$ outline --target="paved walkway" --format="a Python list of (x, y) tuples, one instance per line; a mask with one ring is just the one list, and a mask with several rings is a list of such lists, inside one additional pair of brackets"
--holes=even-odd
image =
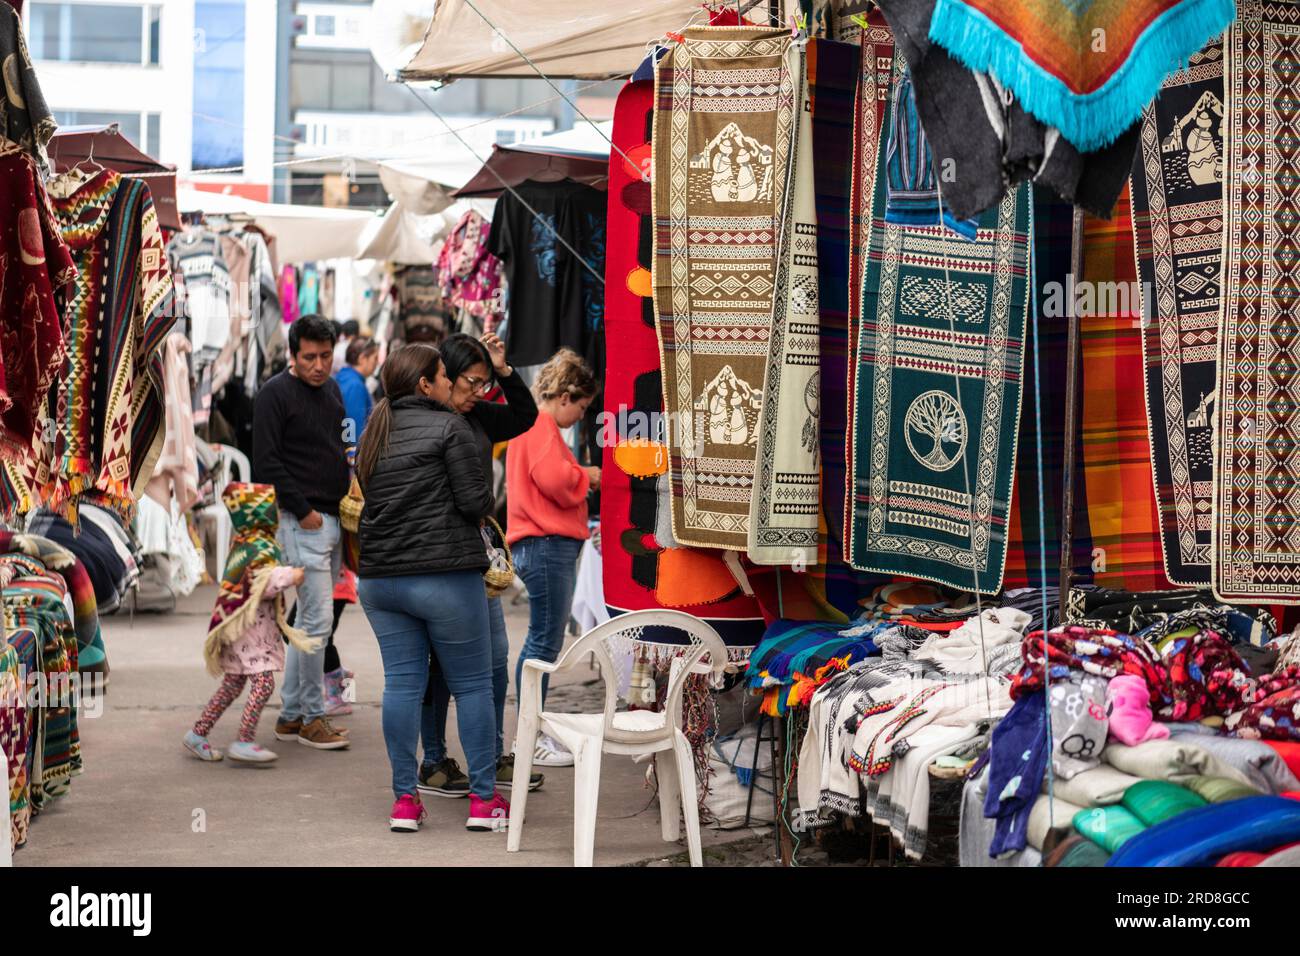
[[(546, 770), (546, 787), (530, 796), (523, 851), (507, 855), (504, 834), (469, 833), (463, 828), (468, 801), (425, 797), (431, 817), (419, 834), (391, 834), (387, 828), (390, 772), (380, 726), (382, 670), (377, 644), (359, 607), (346, 609), (336, 641), (345, 665), (356, 672), (357, 700), (353, 716), (341, 719), (354, 743), (347, 751), (318, 752), (292, 742), (276, 743), (271, 732), (279, 707), (278, 685), (259, 727), (258, 741), (277, 750), (281, 759), (269, 769), (198, 762), (179, 743), (216, 685), (202, 665), (201, 648), (216, 589), (210, 586), (199, 589), (172, 615), (112, 616), (102, 622), (113, 671), (102, 714), (80, 720), (85, 772), (74, 780), (71, 791), (33, 822), (28, 845), (14, 856), (16, 866), (57, 865), (557, 865), (572, 865), (572, 768)], [(596, 839), (595, 865), (627, 864), (680, 854), (686, 847), (661, 841), (657, 805), (644, 785), (644, 765), (608, 755), (603, 762), (600, 817)], [(554, 709), (588, 709), (600, 685), (588, 686), (596, 674), (584, 670), (553, 685)], [(527, 603), (506, 607), (514, 661), (526, 631)], [(242, 697), (218, 724), (212, 738), (219, 747), (234, 739)], [(754, 835), (746, 830), (704, 833), (705, 848)], [(513, 740), (513, 702), (508, 707), (507, 741)], [(454, 755), (464, 764), (453, 727), (449, 729)]]

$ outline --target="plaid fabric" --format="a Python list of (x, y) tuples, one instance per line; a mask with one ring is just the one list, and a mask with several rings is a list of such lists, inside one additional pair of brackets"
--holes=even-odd
[[(1081, 317), (1081, 425), (1083, 490), (1076, 488), (1075, 500), (1084, 504), (1092, 547), (1093, 580), (1099, 585), (1139, 591), (1171, 589), (1165, 574), (1160, 543), (1159, 515), (1152, 475), (1144, 389), (1145, 382), (1140, 312), (1106, 308), (1097, 296), (1092, 314)], [(1127, 189), (1117, 204), (1114, 219), (1107, 221), (1084, 217), (1084, 275), (1094, 290), (1102, 283), (1120, 283), (1131, 289), (1137, 277), (1130, 203)]]

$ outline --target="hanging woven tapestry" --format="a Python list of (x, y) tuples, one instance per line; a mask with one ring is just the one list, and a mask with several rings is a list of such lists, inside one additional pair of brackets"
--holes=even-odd
[(783, 207), (779, 219), (778, 258), (767, 366), (761, 400), (758, 446), (747, 549), (749, 560), (762, 565), (791, 565), (802, 568), (817, 563), (820, 502), (819, 441), (820, 396), (819, 371), (819, 313), (816, 198), (813, 174), (812, 126), (804, 44), (789, 47), (786, 70), (792, 81), (796, 111)]
[[(1025, 185), (1008, 192), (997, 206), (980, 216), (975, 240), (964, 239), (943, 226), (907, 227), (885, 221), (887, 176), (876, 175), (874, 217), (864, 283), (855, 404), (854, 509), (850, 560), (859, 569), (909, 575), (987, 594), (1000, 590), (1005, 565), (1007, 532), (1021, 400), (1023, 345), (1028, 305), (1030, 190)], [(882, 169), (893, 144), (885, 142), (876, 167)], [(894, 91), (900, 90), (900, 63), (895, 68)], [(891, 118), (899, 99), (894, 95), (889, 108)]]
[(849, 358), (845, 398), (846, 440), (844, 444), (844, 465), (846, 477), (843, 498), (843, 548), (846, 556), (851, 554), (850, 540), (853, 517), (852, 467), (855, 453), (856, 431), (853, 426), (858, 364), (856, 360), (862, 313), (862, 283), (871, 231), (877, 159), (890, 87), (895, 49), (892, 32), (879, 9), (874, 9), (868, 16), (866, 28), (861, 29), (858, 40), (862, 50), (861, 71), (854, 114), (854, 141), (849, 258), (849, 301), (847, 354)]
[(1141, 290), (1151, 458), (1158, 501), (1164, 563), (1170, 582), (1186, 586), (1210, 583), (1213, 492), (1213, 408), (1216, 380), (1223, 238), (1223, 44), (1218, 39), (1192, 58), (1187, 68), (1168, 76), (1156, 101), (1145, 111), (1132, 178), (1133, 215)]
[(790, 32), (763, 28), (690, 28), (657, 65), (653, 157), (653, 201), (656, 249), (653, 278), (669, 436), (673, 534), (678, 544), (744, 550), (749, 546), (750, 519), (777, 278), (779, 228), (795, 121), (794, 81), (785, 59), (790, 47)]
[(1225, 131), (1225, 246), (1232, 253), (1225, 258), (1220, 359), (1216, 405), (1217, 433), (1213, 543), (1215, 591), (1226, 601), (1268, 597), (1279, 603), (1300, 603), (1300, 504), (1295, 496), (1300, 477), (1300, 447), (1295, 440), (1297, 410), (1300, 406), (1300, 345), (1296, 292), (1300, 277), (1300, 217), (1300, 157), (1295, 149), (1300, 133), (1300, 2), (1240, 0), (1237, 19), (1229, 33), (1225, 73), (1227, 127)]
[(673, 607), (708, 621), (730, 646), (754, 645), (762, 637), (764, 622), (754, 598), (743, 594), (719, 552), (677, 547), (672, 538), (669, 510), (667, 447), (662, 430), (663, 398), (651, 279), (653, 248), (650, 181), (646, 174), (651, 153), (654, 84), (650, 80), (628, 83), (618, 95), (611, 136), (616, 147), (610, 162), (604, 322), (608, 361), (602, 397), (606, 414), (601, 495), (602, 560), (604, 599), (611, 614)]

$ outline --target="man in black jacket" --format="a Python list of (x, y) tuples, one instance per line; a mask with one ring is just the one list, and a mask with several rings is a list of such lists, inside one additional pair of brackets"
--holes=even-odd
[(321, 641), (321, 649), (309, 654), (290, 646), (287, 650), (281, 713), (274, 732), (278, 740), (293, 740), (316, 749), (344, 749), (350, 744), (344, 730), (334, 727), (325, 713), (323, 650), (331, 631), (333, 586), (341, 566), (339, 503), (348, 491), (350, 479), (343, 437), (345, 411), (341, 394), (331, 375), (335, 334), (331, 323), (314, 314), (295, 320), (288, 333), (290, 367), (270, 379), (257, 394), (254, 409), (253, 473), (256, 481), (274, 485), (279, 508), (279, 539), (286, 563), (305, 569), (304, 582), (298, 586), (297, 626)]

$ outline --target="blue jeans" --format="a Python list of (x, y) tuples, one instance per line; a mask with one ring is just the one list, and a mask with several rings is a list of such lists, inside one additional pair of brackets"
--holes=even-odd
[(487, 801), (495, 793), (495, 763), (491, 657), (487, 603), (482, 576), (476, 571), (360, 579), (359, 599), (379, 643), (385, 674), (382, 710), (382, 725), (393, 774), (393, 795), (417, 795), (417, 747), (421, 723), (421, 706), (428, 680), (430, 653), (435, 654), (448, 685), (457, 702), (459, 736), (467, 761), (472, 793)]
[[(557, 661), (564, 644), (565, 632), (571, 613), (577, 574), (577, 561), (584, 543), (580, 540), (556, 535), (520, 539), (511, 548), (517, 572), (527, 587), (530, 605), (530, 618), (528, 632), (516, 666), (516, 688), (521, 687), (523, 660), (534, 658), (550, 663)], [(543, 703), (548, 687), (548, 679), (544, 677), (542, 683)]]
[(291, 513), (280, 510), (278, 539), (287, 565), (304, 568), (304, 580), (297, 588), (296, 626), (320, 641), (320, 649), (310, 653), (302, 651), (290, 644), (286, 652), (286, 663), (282, 694), (281, 720), (301, 719), (307, 723), (324, 714), (324, 648), (328, 643), (333, 623), (333, 587), (341, 566), (341, 536), (338, 517), (322, 514), (322, 526), (315, 530), (303, 529)]
[[(493, 700), (496, 722), (496, 741), (495, 754), (498, 758), (504, 753), (504, 709), (508, 686), (508, 664), (509, 642), (500, 598), (491, 598), (488, 602), (488, 609), (491, 641)], [(440, 669), (430, 676), (432, 703), (423, 705), (421, 731), (424, 752), (423, 763), (425, 767), (437, 767), (446, 757), (446, 727), (451, 693)]]

